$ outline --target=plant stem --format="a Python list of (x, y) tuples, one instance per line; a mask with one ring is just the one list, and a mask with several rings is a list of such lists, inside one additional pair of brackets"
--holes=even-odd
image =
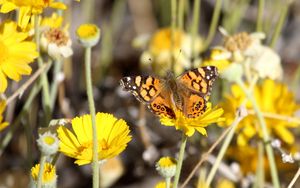
[(176, 168), (176, 172), (173, 184), (173, 188), (177, 188), (178, 184), (181, 171), (184, 155), (187, 139), (187, 138), (184, 133), (182, 133), (182, 137), (180, 149), (179, 156)]
[(166, 188), (170, 188), (170, 186), (171, 178), (166, 178), (165, 182), (166, 180)]
[(211, 170), (210, 171), (206, 181), (206, 186), (209, 187), (213, 179), (224, 155), (234, 135), (235, 131), (236, 128), (239, 123), (244, 117), (242, 116), (236, 115), (236, 117), (234, 121), (231, 126), (231, 128), (228, 134), (225, 139), (223, 144), (219, 152), (216, 160)]
[[(44, 71), (41, 75), (42, 88), (43, 92), (42, 91), (43, 97), (43, 106), (45, 113), (45, 120), (46, 124), (48, 124), (50, 120), (51, 113), (50, 108), (50, 99), (49, 84), (47, 79), (47, 75)], [(35, 39), (37, 51), (39, 53), (39, 57), (37, 59), (39, 68), (41, 68), (43, 65), (43, 60), (40, 53), (40, 40), (39, 21), (39, 15), (34, 15), (34, 23)]]
[(202, 51), (205, 51), (207, 49), (211, 42), (215, 34), (216, 30), (220, 15), (222, 6), (222, 0), (216, 0), (215, 6), (213, 14), (213, 16), (209, 30), (209, 31), (208, 35), (204, 43)]
[(279, 182), (277, 170), (274, 155), (273, 150), (271, 146), (268, 142), (270, 141), (270, 137), (268, 132), (266, 123), (264, 118), (255, 99), (251, 93), (252, 92), (249, 92), (247, 88), (241, 79), (240, 80), (236, 80), (236, 82), (240, 87), (246, 95), (250, 102), (251, 102), (257, 117), (262, 130), (263, 135), (263, 139), (266, 144), (265, 149), (266, 147), (266, 151), (270, 166), (272, 181), (274, 188), (280, 188), (280, 184)]
[(42, 186), (42, 181), (44, 169), (45, 164), (46, 160), (46, 156), (43, 154), (42, 153), (40, 160), (40, 166), (38, 175), (37, 184), (37, 188), (41, 188)]
[(257, 17), (256, 30), (258, 32), (262, 32), (263, 30), (263, 15), (265, 4), (265, 0), (259, 0), (258, 3)]
[(195, 45), (195, 43), (197, 35), (199, 24), (200, 15), (200, 11), (201, 1), (199, 0), (195, 0), (194, 4), (193, 15), (193, 20), (191, 32), (192, 39), (191, 42), (191, 53), (192, 51), (191, 56), (193, 61), (194, 60), (196, 56)]
[(54, 107), (57, 96), (58, 86), (60, 83), (60, 79), (59, 81), (57, 77), (61, 70), (62, 66), (62, 62), (61, 60), (57, 60), (54, 62), (53, 77), (53, 83), (51, 84), (50, 97), (51, 107), (50, 105), (51, 109), (51, 113), (52, 112)]
[(175, 57), (174, 58), (175, 53), (174, 55), (175, 40), (176, 24), (176, 18), (177, 4), (177, 0), (171, 0), (171, 50), (170, 48), (171, 52), (171, 71), (174, 71)]
[(41, 89), (42, 85), (40, 81), (38, 81), (31, 90), (29, 96), (26, 100), (26, 102), (23, 107), (21, 111), (17, 117), (14, 121), (9, 127), (10, 128), (6, 135), (5, 136), (0, 144), (0, 156), (2, 155), (5, 149), (9, 143), (13, 136), (14, 131), (15, 131), (20, 123), (21, 119), (25, 113), (27, 113), (32, 102)]
[(253, 187), (256, 188), (260, 188), (264, 187), (264, 146), (262, 142), (259, 142), (258, 145), (258, 162), (256, 175), (256, 179), (255, 183)]
[(185, 0), (179, 0), (178, 9), (178, 26), (179, 30), (184, 30), (184, 16), (185, 10), (184, 12), (185, 8)]
[(99, 172), (98, 153), (98, 147), (97, 130), (95, 114), (95, 107), (94, 103), (92, 86), (91, 69), (91, 47), (85, 47), (85, 67), (86, 81), (87, 93), (89, 105), (90, 114), (92, 119), (93, 139), (93, 161), (92, 165), (93, 169), (93, 188), (99, 188)]
[(300, 175), (300, 169), (299, 167), (297, 172), (288, 186), (288, 188), (292, 188), (296, 181)]
[(273, 48), (274, 48), (279, 37), (283, 27), (288, 11), (290, 3), (291, 2), (285, 2), (285, 6), (284, 4), (283, 7), (282, 7), (278, 22), (277, 23), (274, 33), (271, 40), (270, 47)]

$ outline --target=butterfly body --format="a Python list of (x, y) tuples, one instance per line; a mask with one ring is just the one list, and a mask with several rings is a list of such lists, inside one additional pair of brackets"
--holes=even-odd
[(171, 72), (168, 72), (165, 78), (158, 78), (150, 76), (137, 76), (125, 77), (121, 79), (120, 83), (123, 88), (131, 93), (140, 101), (146, 104), (153, 113), (160, 116), (166, 116), (169, 118), (176, 119), (175, 110), (179, 110), (183, 112), (186, 117), (191, 118), (197, 117), (202, 114), (203, 114), (206, 108), (206, 101), (210, 94), (211, 88), (214, 81), (218, 74), (216, 66), (207, 66), (188, 71), (176, 78)]

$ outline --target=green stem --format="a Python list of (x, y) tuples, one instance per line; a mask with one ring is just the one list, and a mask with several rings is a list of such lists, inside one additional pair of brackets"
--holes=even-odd
[(273, 150), (271, 146), (268, 142), (270, 141), (270, 137), (268, 132), (266, 123), (262, 113), (261, 112), (257, 103), (257, 102), (251, 93), (252, 92), (249, 92), (247, 88), (241, 79), (236, 81), (237, 83), (246, 95), (249, 100), (252, 104), (252, 105), (257, 117), (262, 130), (263, 135), (263, 139), (266, 144), (266, 146), (265, 146), (268, 159), (270, 165), (270, 169), (271, 173), (272, 181), (274, 188), (280, 188), (280, 184), (279, 182), (277, 170), (274, 155)]
[(165, 182), (166, 180), (166, 188), (170, 188), (171, 178), (169, 177), (170, 178), (166, 178)]
[(53, 77), (53, 83), (51, 85), (50, 94), (50, 98), (51, 106), (50, 104), (51, 112), (52, 112), (56, 101), (58, 88), (60, 82), (59, 81), (58, 79), (57, 81), (57, 76), (60, 72), (62, 67), (62, 61), (60, 60), (58, 60), (54, 62)]
[(42, 186), (42, 181), (44, 169), (45, 164), (46, 160), (46, 155), (45, 157), (42, 153), (40, 160), (40, 166), (38, 175), (37, 184), (37, 188), (41, 188)]
[(206, 181), (206, 186), (209, 187), (216, 173), (218, 168), (221, 163), (222, 158), (223, 158), (226, 151), (234, 135), (235, 131), (236, 128), (239, 123), (244, 117), (239, 115), (237, 115), (234, 121), (231, 126), (231, 128), (222, 145), (219, 153), (218, 154), (216, 161), (215, 161), (213, 166), (209, 173), (209, 174)]
[[(47, 75), (44, 71), (41, 75), (42, 88), (43, 92), (42, 91), (43, 97), (43, 106), (45, 113), (45, 121), (48, 125), (48, 123), (50, 120), (51, 113), (50, 106), (51, 106), (50, 101), (49, 83), (48, 82)], [(39, 20), (39, 15), (34, 15), (34, 23), (35, 39), (37, 51), (39, 53), (39, 57), (37, 59), (39, 68), (41, 68), (43, 65), (43, 60), (40, 53), (40, 39)]]
[(210, 26), (208, 35), (204, 43), (202, 51), (205, 51), (207, 49), (211, 42), (215, 34), (216, 30), (220, 15), (222, 6), (222, 0), (216, 0), (215, 7), (214, 9), (212, 21)]
[(178, 184), (181, 171), (184, 155), (187, 139), (187, 138), (184, 133), (182, 133), (182, 137), (180, 149), (179, 156), (176, 168), (176, 172), (173, 184), (173, 188), (177, 188)]
[(197, 36), (199, 24), (200, 15), (200, 11), (201, 1), (199, 0), (195, 0), (194, 4), (193, 15), (193, 20), (191, 32), (192, 39), (191, 42), (191, 49), (192, 53), (191, 54), (192, 60), (194, 60), (196, 56), (195, 45), (195, 41)]
[(171, 50), (170, 48), (171, 52), (171, 71), (174, 71), (175, 57), (174, 58), (175, 53), (174, 55), (175, 39), (176, 23), (176, 18), (177, 4), (177, 0), (171, 0)]
[(17, 128), (20, 123), (21, 119), (28, 111), (30, 106), (31, 106), (32, 102), (41, 89), (42, 85), (40, 81), (38, 81), (31, 90), (29, 96), (26, 100), (26, 102), (23, 107), (21, 111), (17, 117), (14, 121), (9, 127), (10, 128), (9, 130), (2, 141), (0, 145), (0, 157), (9, 143), (13, 136), (14, 132)]
[(91, 47), (86, 47), (85, 50), (85, 67), (86, 81), (87, 93), (89, 105), (89, 108), (92, 120), (93, 138), (93, 161), (92, 165), (93, 169), (93, 188), (99, 188), (99, 172), (98, 153), (98, 147), (97, 130), (95, 114), (95, 106), (93, 96), (92, 84), (91, 71)]
[(256, 174), (256, 181), (254, 182), (254, 186), (252, 187), (256, 188), (260, 188), (264, 187), (264, 146), (262, 142), (259, 142), (258, 145), (258, 162)]
[(278, 22), (277, 23), (274, 33), (271, 40), (270, 47), (273, 48), (274, 48), (279, 37), (283, 27), (288, 11), (290, 3), (291, 2), (287, 2), (283, 7), (281, 10), (281, 11)]
[(263, 15), (265, 4), (265, 0), (259, 0), (258, 3), (257, 19), (256, 27), (256, 31), (258, 32), (262, 32), (263, 30)]
[(184, 30), (184, 16), (185, 10), (184, 12), (185, 8), (185, 0), (179, 0), (178, 9), (178, 26), (179, 30)]

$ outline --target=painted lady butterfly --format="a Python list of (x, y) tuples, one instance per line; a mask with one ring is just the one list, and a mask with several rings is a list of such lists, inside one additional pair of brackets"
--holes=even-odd
[(204, 113), (206, 109), (206, 103), (210, 95), (213, 83), (218, 75), (217, 67), (211, 66), (207, 66), (188, 71), (176, 78), (172, 73), (168, 73), (165, 79), (160, 79), (150, 76), (135, 76), (125, 77), (120, 80), (120, 84), (125, 90), (130, 92), (140, 101), (146, 104), (153, 113), (160, 116), (166, 116), (169, 118), (175, 119), (176, 118), (174, 110), (179, 110), (183, 112), (186, 117), (191, 118), (197, 117)]

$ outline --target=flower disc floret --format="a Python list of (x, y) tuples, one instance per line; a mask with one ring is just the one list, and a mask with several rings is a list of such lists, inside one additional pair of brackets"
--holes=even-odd
[(39, 139), (37, 141), (39, 148), (42, 153), (47, 156), (55, 154), (58, 150), (59, 146), (59, 141), (56, 135), (57, 134), (53, 134), (50, 132), (45, 132), (44, 134), (40, 134), (39, 137)]

